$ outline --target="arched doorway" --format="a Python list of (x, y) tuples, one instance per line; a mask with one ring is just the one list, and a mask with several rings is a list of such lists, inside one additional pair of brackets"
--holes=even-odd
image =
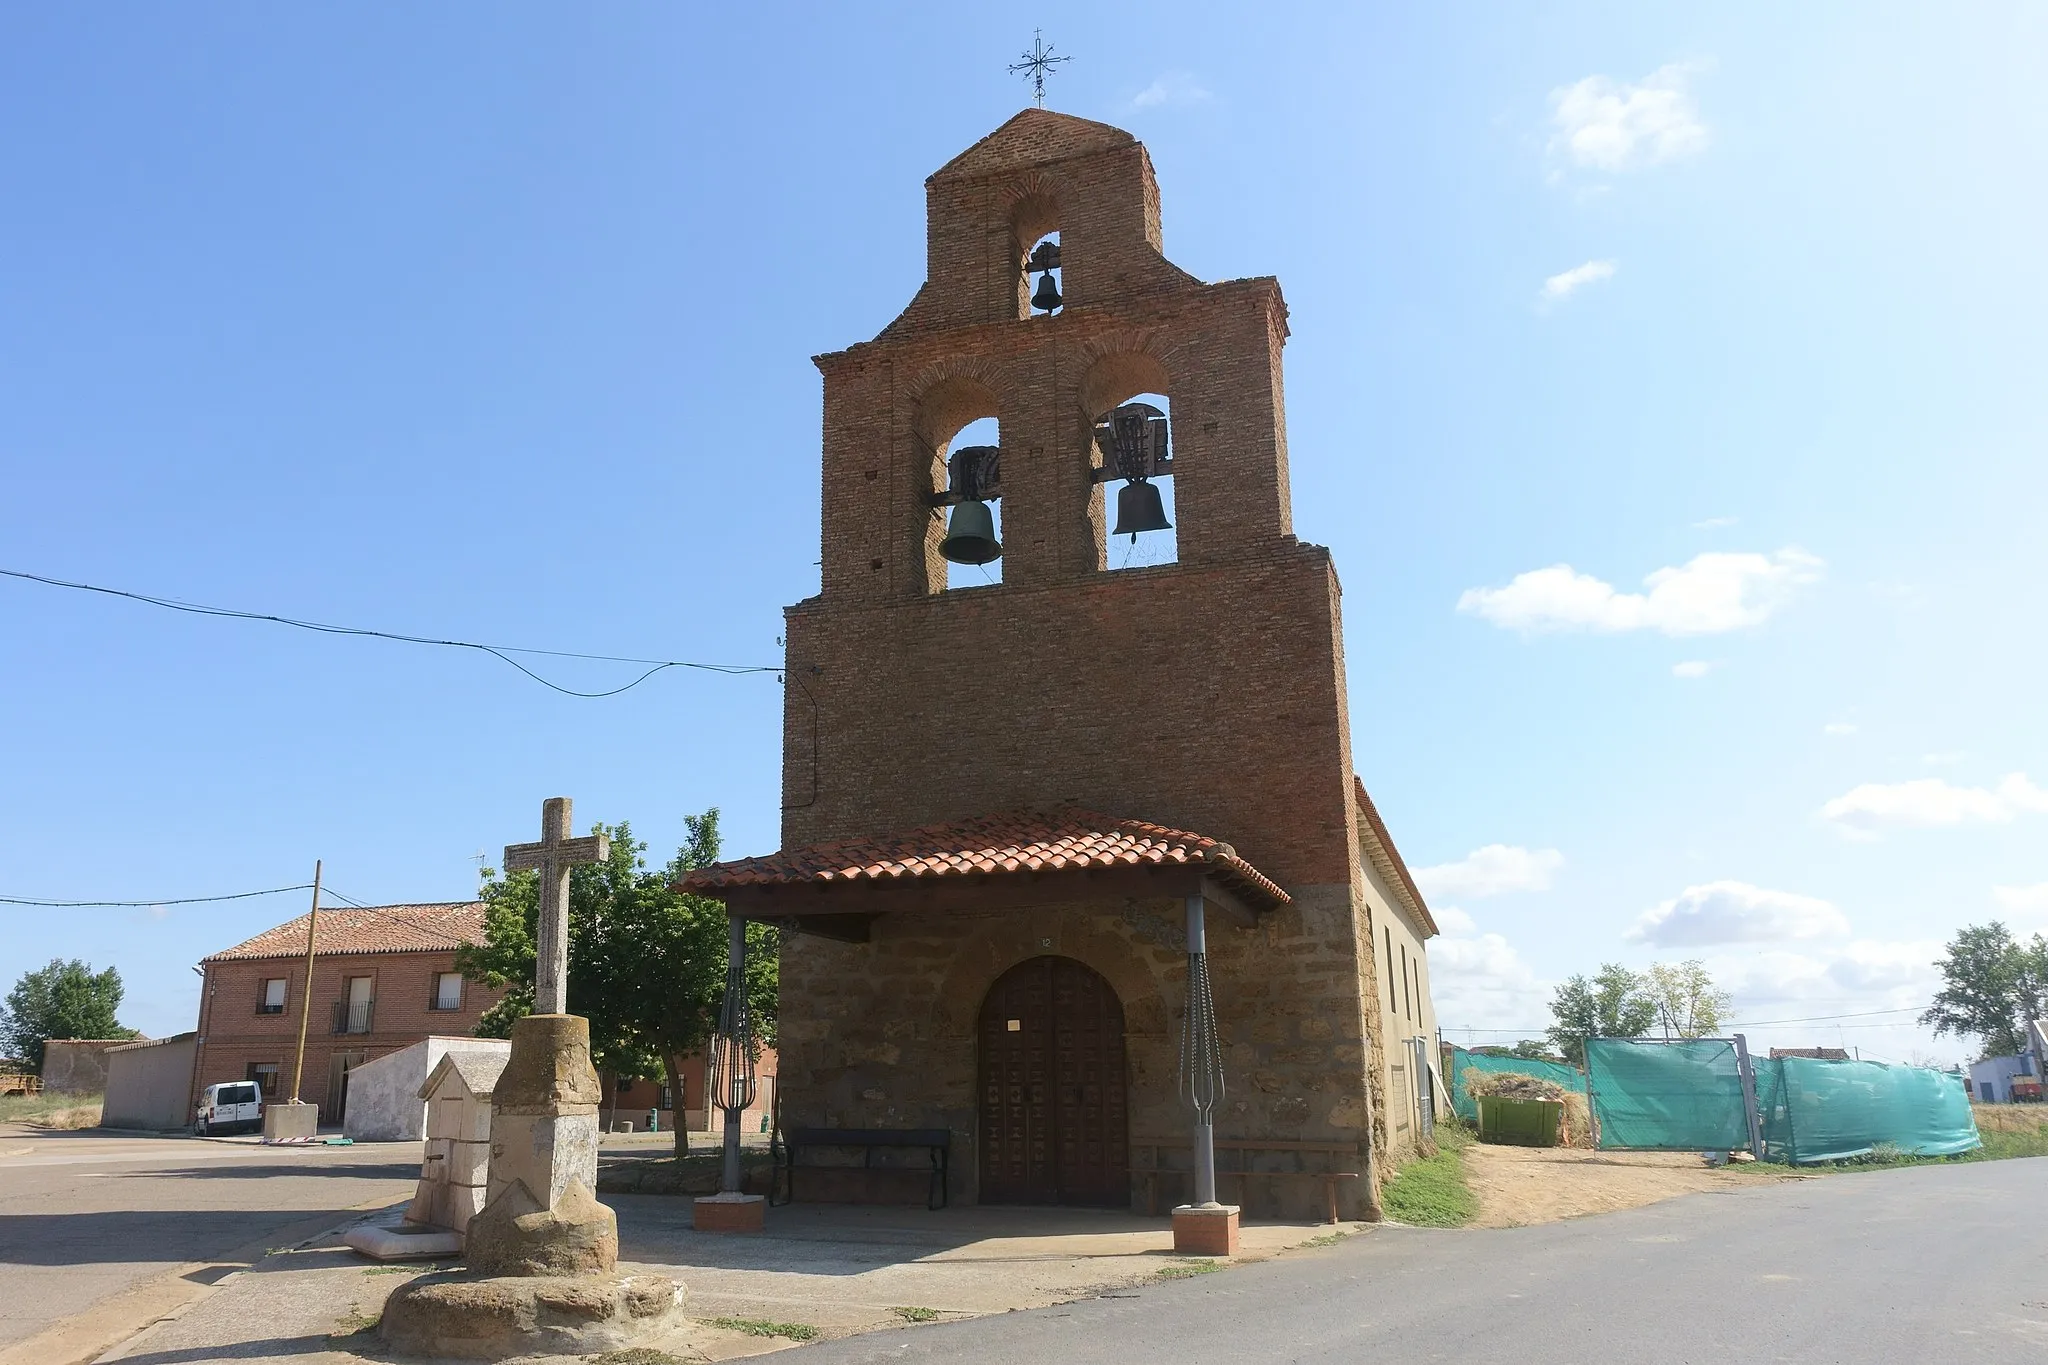
[(986, 996), (978, 1022), (980, 1202), (1082, 1205), (1124, 1207), (1130, 1200), (1123, 1010), (1114, 990), (1102, 976), (1073, 959), (1047, 955), (1025, 961), (999, 977)]

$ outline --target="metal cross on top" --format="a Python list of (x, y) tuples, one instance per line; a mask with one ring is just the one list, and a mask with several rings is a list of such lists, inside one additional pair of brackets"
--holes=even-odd
[(1010, 74), (1024, 74), (1033, 81), (1036, 106), (1043, 109), (1045, 102), (1045, 79), (1048, 74), (1056, 74), (1051, 70), (1055, 64), (1070, 61), (1070, 57), (1053, 55), (1054, 49), (1042, 43), (1042, 30), (1034, 29), (1034, 49), (1022, 54), (1022, 61), (1007, 67)]
[(541, 1014), (567, 1013), (567, 914), (570, 871), (574, 864), (601, 862), (609, 857), (608, 837), (601, 833), (578, 838), (569, 837), (572, 826), (572, 803), (569, 797), (555, 797), (543, 801), (543, 836), (541, 842), (505, 846), (504, 866), (507, 873), (532, 869), (539, 871), (540, 903), (533, 1012)]

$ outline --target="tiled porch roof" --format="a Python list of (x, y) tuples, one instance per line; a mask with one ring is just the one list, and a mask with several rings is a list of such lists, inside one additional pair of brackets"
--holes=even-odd
[(711, 894), (742, 888), (844, 884), (885, 885), (916, 880), (1175, 865), (1198, 867), (1263, 908), (1289, 904), (1291, 897), (1222, 841), (1187, 831), (1070, 808), (1049, 811), (1020, 811), (933, 825), (901, 833), (830, 841), (770, 855), (711, 864), (688, 873), (678, 889)]

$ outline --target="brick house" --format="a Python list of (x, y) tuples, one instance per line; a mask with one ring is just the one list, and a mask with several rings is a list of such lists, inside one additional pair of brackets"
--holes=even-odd
[[(1146, 149), (1122, 129), (1028, 108), (927, 179), (927, 277), (903, 313), (871, 340), (815, 359), (823, 375), (821, 592), (787, 609), (782, 852), (698, 869), (683, 885), (782, 929), (779, 1098), (785, 1127), (948, 1129), (957, 1200), (1146, 1207), (1190, 1189), (1190, 1111), (1177, 1092), (1201, 923), (1225, 1093), (1214, 1109), (1215, 1143), (1251, 1213), (1378, 1215), (1377, 1179), (1415, 1147), (1435, 1031), (1424, 945), (1437, 928), (1353, 767), (1338, 583), (1330, 553), (1293, 535), (1281, 363), (1288, 309), (1273, 278), (1203, 283), (1164, 257), (1159, 192)], [(1171, 486), (1173, 560), (1127, 569), (1110, 508), (1141, 507), (1140, 478)], [(949, 553), (971, 502), (995, 528), (966, 549), (997, 550), (1000, 582)]]
[[(320, 1105), (322, 1124), (341, 1123), (345, 1112), (345, 1075), (358, 1065), (434, 1035), (470, 1035), (501, 993), (464, 978), (455, 968), (456, 948), (483, 935), (484, 905), (476, 902), (321, 909), (317, 931), (301, 1098)], [(266, 1099), (288, 1099), (305, 988), (307, 918), (302, 916), (205, 959), (192, 1099), (209, 1083), (253, 1079), (262, 1082)]]

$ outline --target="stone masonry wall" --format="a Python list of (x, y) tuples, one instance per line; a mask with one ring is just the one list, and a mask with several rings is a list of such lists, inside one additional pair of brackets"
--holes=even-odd
[[(1074, 958), (1103, 975), (1116, 991), (1125, 1010), (1129, 1129), (1133, 1143), (1186, 1144), (1192, 1115), (1175, 1092), (1186, 973), (1183, 906), (1176, 900), (1126, 900), (984, 914), (925, 913), (884, 916), (865, 945), (788, 935), (781, 956), (783, 1012), (779, 1037), (785, 1126), (945, 1127), (953, 1131), (953, 1198), (974, 1203), (978, 1186), (976, 1025), (987, 990), (1010, 966), (1046, 953)], [(1342, 887), (1299, 887), (1295, 904), (1246, 929), (1211, 914), (1207, 939), (1229, 1090), (1217, 1116), (1217, 1137), (1363, 1144), (1368, 1134), (1364, 1029), (1348, 932), (1353, 909)], [(1321, 1186), (1315, 1181), (1281, 1180), (1253, 1185), (1253, 1211), (1261, 1216), (1321, 1217)], [(1349, 1181), (1339, 1189), (1342, 1216), (1359, 1217), (1361, 1192)], [(923, 1157), (877, 1152), (876, 1164), (922, 1162)], [(1264, 1169), (1295, 1169), (1291, 1158), (1263, 1157)], [(1133, 1205), (1143, 1197), (1142, 1171), (1133, 1176)], [(1184, 1173), (1187, 1153), (1180, 1151), (1167, 1164)], [(1169, 1182), (1161, 1196), (1186, 1193)]]

